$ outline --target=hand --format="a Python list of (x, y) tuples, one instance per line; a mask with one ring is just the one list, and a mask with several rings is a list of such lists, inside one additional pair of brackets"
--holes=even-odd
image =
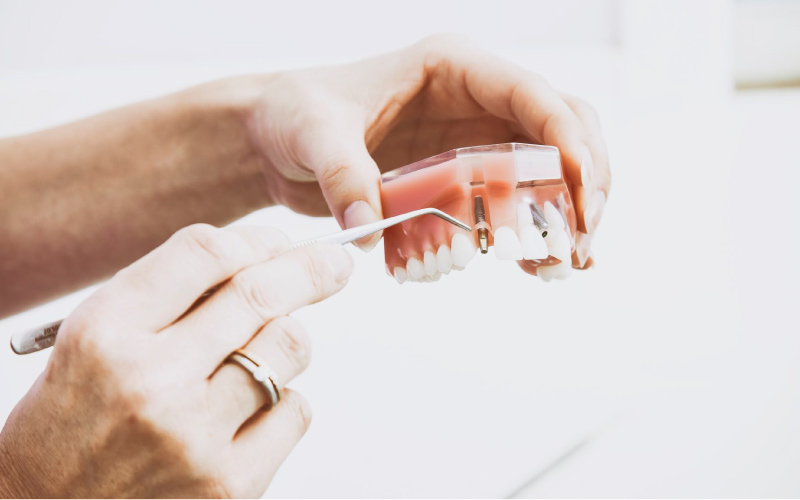
[[(296, 393), (287, 389), (284, 399), (269, 411), (263, 411), (267, 393), (244, 368), (224, 361), (230, 353), (243, 346), (267, 362), (283, 384), (305, 369), (309, 360), (309, 338), (301, 325), (287, 314), (300, 307), (326, 298), (343, 288), (352, 270), (352, 259), (341, 246), (315, 245), (287, 252), (288, 238), (274, 230), (244, 227), (221, 229), (196, 224), (178, 232), (170, 240), (118, 274), (76, 309), (64, 322), (46, 370), (11, 415), (0, 435), (0, 496), (37, 497), (258, 497), (263, 493), (277, 468), (306, 430), (310, 416), (307, 403)], [(198, 302), (204, 291), (223, 284), (212, 296)]]
[[(610, 183), (608, 158), (596, 113), (584, 100), (556, 92), (541, 77), (486, 52), (468, 42), (447, 36), (437, 36), (397, 52), (348, 65), (282, 73), (271, 79), (253, 108), (249, 126), (265, 163), (274, 201), (311, 215), (324, 214), (329, 209), (344, 228), (371, 222), (380, 217), (379, 174), (384, 171), (458, 147), (516, 141), (559, 146), (567, 178), (578, 213), (579, 251), (588, 256), (589, 243), (602, 213)], [(362, 248), (371, 248), (379, 239), (378, 233), (362, 243)]]

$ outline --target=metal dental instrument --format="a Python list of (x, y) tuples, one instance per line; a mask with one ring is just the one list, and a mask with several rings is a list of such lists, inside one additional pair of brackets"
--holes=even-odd
[[(466, 231), (472, 231), (471, 227), (446, 213), (434, 208), (424, 208), (371, 223), (322, 236), (309, 239), (294, 243), (290, 246), (289, 250), (318, 243), (340, 244), (344, 245), (395, 225), (420, 216), (429, 214), (442, 219)], [(13, 335), (10, 342), (12, 350), (17, 354), (30, 354), (53, 346), (60, 326), (63, 320), (58, 320), (30, 330)], [(203, 296), (209, 295), (215, 291), (217, 286), (206, 292)]]
[(344, 230), (327, 235), (298, 242), (292, 245), (291, 249), (317, 243), (335, 243), (346, 244), (357, 240), (397, 224), (419, 216), (429, 214), (440, 218), (464, 230), (471, 231), (471, 227), (446, 213), (440, 210), (433, 208), (425, 208), (406, 213), (368, 224)]

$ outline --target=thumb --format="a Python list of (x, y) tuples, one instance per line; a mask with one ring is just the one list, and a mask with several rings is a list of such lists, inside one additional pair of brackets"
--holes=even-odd
[[(310, 164), (315, 174), (331, 212), (343, 228), (349, 228), (377, 221), (382, 218), (380, 199), (380, 174), (377, 165), (368, 152), (363, 136), (356, 131), (345, 136), (341, 134), (332, 134), (317, 138)], [(365, 251), (371, 250), (380, 239), (380, 232), (356, 241), (356, 245)]]

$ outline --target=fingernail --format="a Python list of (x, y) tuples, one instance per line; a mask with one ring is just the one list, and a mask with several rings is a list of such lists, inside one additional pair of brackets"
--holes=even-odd
[(581, 145), (581, 178), (582, 184), (586, 190), (590, 188), (593, 176), (593, 162), (590, 151), (586, 145)]
[(578, 232), (576, 236), (575, 244), (576, 250), (575, 252), (578, 260), (578, 268), (583, 269), (589, 257), (592, 237), (586, 233)]
[(344, 247), (336, 245), (337, 246), (331, 246), (325, 253), (326, 262), (333, 274), (337, 282), (341, 282), (347, 279), (352, 274), (354, 267), (353, 259)]
[[(343, 213), (343, 221), (346, 228), (350, 228), (374, 222), (380, 219), (370, 205), (366, 201), (358, 200), (350, 204)], [(363, 238), (355, 242), (360, 249), (367, 252), (374, 248), (380, 238), (380, 234), (373, 234), (373, 235)]]
[(596, 229), (602, 216), (606, 200), (605, 194), (601, 191), (596, 191), (590, 200), (588, 205), (584, 213), (584, 221), (587, 233), (591, 236)]

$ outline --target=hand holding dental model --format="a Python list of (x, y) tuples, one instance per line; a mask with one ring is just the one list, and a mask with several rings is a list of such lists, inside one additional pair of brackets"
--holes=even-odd
[[(325, 299), (343, 287), (353, 264), (339, 245), (313, 245), (289, 251), (285, 236), (270, 229), (240, 228), (218, 229), (194, 223), (225, 224), (254, 210), (279, 203), (309, 215), (333, 214), (344, 228), (357, 226), (431, 204), (472, 225), (471, 234), (424, 218), (385, 231), (388, 270), (399, 279), (432, 280), (492, 244), (498, 257), (518, 260), (524, 270), (546, 278), (563, 277), (568, 266), (587, 266), (590, 242), (602, 213), (610, 181), (606, 152), (595, 113), (579, 99), (556, 92), (538, 76), (452, 37), (435, 37), (401, 51), (343, 66), (226, 79), (38, 133), (0, 140), (0, 315), (10, 314), (119, 272), (63, 322), (46, 370), (10, 416), (0, 436), (0, 496), (259, 496), (308, 423), (308, 406), (284, 385), (308, 364), (308, 336), (288, 314), (302, 305)], [(402, 193), (424, 175), (447, 181), (413, 203)], [(380, 177), (383, 173), (456, 148), (465, 148), (424, 169), (420, 164)], [(377, 234), (359, 241), (362, 248), (372, 248), (379, 238)], [(514, 142), (491, 150), (469, 147)], [(445, 191), (458, 196), (438, 198)]]

